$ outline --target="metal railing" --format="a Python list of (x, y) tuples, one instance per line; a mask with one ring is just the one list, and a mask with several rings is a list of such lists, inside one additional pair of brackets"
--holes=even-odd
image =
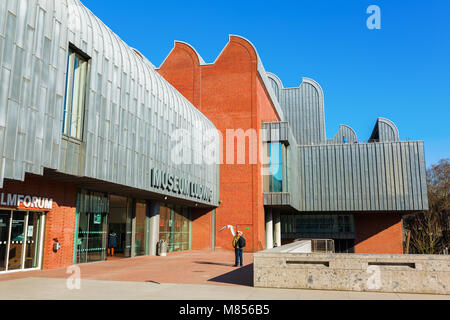
[(299, 241), (303, 240), (311, 241), (311, 252), (316, 253), (335, 253), (335, 249), (334, 240), (332, 239), (307, 239), (303, 238), (301, 239), (297, 239), (294, 241)]
[(329, 239), (311, 239), (311, 246), (312, 252), (319, 253), (333, 253), (335, 252), (334, 241), (335, 240)]

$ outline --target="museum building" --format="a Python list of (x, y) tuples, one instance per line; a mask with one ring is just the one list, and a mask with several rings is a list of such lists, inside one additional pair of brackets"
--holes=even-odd
[[(77, 0), (46, 1), (28, 1), (6, 0), (0, 4), (0, 272), (56, 268), (73, 264), (106, 260), (107, 233), (114, 231), (118, 237), (116, 253), (123, 257), (155, 254), (158, 240), (167, 240), (169, 252), (189, 250), (205, 246), (203, 237), (196, 236), (196, 229), (203, 229), (205, 214), (219, 205), (219, 164), (173, 163), (171, 153), (175, 143), (171, 137), (173, 130), (181, 130), (190, 140), (208, 130), (215, 130), (214, 125), (160, 75), (145, 57), (125, 43)], [(194, 154), (196, 143), (189, 146)]]
[[(428, 209), (425, 178), (424, 146), (422, 141), (401, 141), (396, 126), (387, 119), (379, 118), (368, 143), (360, 143), (351, 127), (342, 126), (333, 139), (325, 139), (324, 93), (316, 81), (305, 78), (298, 88), (284, 88), (278, 77), (266, 71), (254, 46), (242, 37), (233, 35), (214, 63), (206, 63), (189, 44), (178, 42), (160, 67), (156, 67), (139, 52), (126, 44), (78, 0), (6, 0), (0, 2), (0, 273), (64, 267), (73, 264), (106, 260), (107, 235), (113, 231), (118, 235), (117, 253), (121, 258), (156, 254), (158, 240), (166, 240), (169, 251), (231, 249), (231, 232), (220, 232), (223, 226), (232, 225), (245, 232), (248, 251), (257, 251), (304, 238), (334, 239), (337, 252), (373, 253), (402, 253), (402, 215)], [(181, 161), (203, 152), (206, 142), (231, 162)], [(183, 154), (174, 156), (173, 152), (180, 143), (173, 132), (181, 132)], [(228, 139), (207, 141), (201, 139), (216, 131)], [(256, 133), (256, 148), (249, 144), (252, 130)], [(245, 162), (237, 160), (243, 151)], [(226, 130), (233, 130), (230, 140)], [(239, 149), (239, 139), (246, 148)]]
[[(403, 253), (402, 216), (428, 209), (424, 147), (423, 141), (401, 141), (398, 129), (392, 121), (381, 117), (376, 120), (373, 132), (366, 142), (358, 141), (355, 131), (347, 125), (342, 125), (332, 139), (327, 139), (325, 129), (324, 92), (318, 82), (304, 77), (298, 87), (286, 88), (275, 74), (266, 71), (254, 45), (243, 37), (230, 35), (228, 42), (213, 63), (206, 63), (192, 45), (176, 40), (172, 50), (157, 71), (210, 119), (224, 137), (222, 149), (223, 156), (220, 171), (220, 207), (215, 210), (216, 232), (224, 225), (236, 225), (245, 232), (249, 250), (256, 251), (282, 245), (298, 239), (333, 239), (335, 252), (348, 253)], [(228, 152), (234, 153), (239, 140), (245, 142), (245, 163), (229, 161)], [(223, 235), (215, 239), (218, 246), (231, 249), (230, 239)], [(256, 164), (248, 160), (261, 151), (263, 155)], [(251, 142), (255, 131), (258, 135), (257, 151)], [(233, 128), (236, 134), (230, 138), (229, 133)]]

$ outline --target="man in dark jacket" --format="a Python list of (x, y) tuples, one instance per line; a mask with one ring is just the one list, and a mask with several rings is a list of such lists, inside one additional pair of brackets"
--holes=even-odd
[(243, 266), (243, 248), (244, 248), (246, 244), (245, 239), (243, 236), (243, 232), (240, 231), (239, 230), (233, 240), (233, 246), (235, 249), (235, 265), (233, 266), (237, 267), (239, 262), (241, 267)]
[(112, 230), (108, 236), (108, 256), (114, 256), (114, 250), (117, 246), (117, 238), (118, 238), (117, 234), (113, 231)]

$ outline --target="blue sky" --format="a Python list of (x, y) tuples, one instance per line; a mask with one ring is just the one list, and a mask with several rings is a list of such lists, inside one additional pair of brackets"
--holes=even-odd
[[(427, 167), (441, 159), (450, 157), (450, 0), (406, 1), (397, 0), (381, 1), (350, 0), (282, 1), (212, 1), (82, 0), (84, 4), (126, 42), (140, 51), (155, 65), (159, 66), (172, 48), (174, 40), (181, 40), (193, 45), (206, 62), (213, 62), (227, 43), (229, 34), (241, 35), (251, 41), (256, 47), (266, 70), (278, 74), (285, 87), (299, 86), (302, 77), (308, 77), (318, 81), (324, 90), (327, 137), (332, 138), (341, 124), (348, 124), (356, 131), (359, 140), (367, 140), (378, 117), (386, 117), (396, 123), (402, 139), (425, 140), (425, 147)], [(373, 3), (381, 8), (381, 30), (369, 30), (366, 25), (367, 15), (366, 10)]]

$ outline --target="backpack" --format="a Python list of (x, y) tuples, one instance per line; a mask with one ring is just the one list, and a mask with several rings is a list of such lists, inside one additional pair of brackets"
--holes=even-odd
[(243, 248), (246, 246), (246, 242), (244, 237), (242, 235), (239, 240), (240, 244), (241, 245), (238, 247)]

